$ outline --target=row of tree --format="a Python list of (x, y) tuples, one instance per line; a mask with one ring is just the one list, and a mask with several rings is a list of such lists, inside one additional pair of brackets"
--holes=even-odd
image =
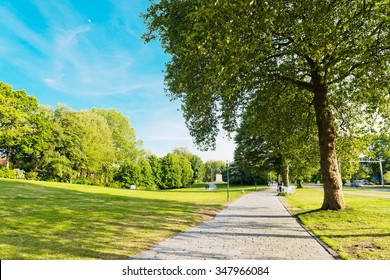
[(265, 146), (258, 161), (249, 162), (241, 150), (237, 152), (237, 157), (248, 167), (256, 169), (256, 165), (275, 163), (282, 171), (286, 181), (289, 168), (301, 176), (306, 172), (303, 167), (319, 164), (324, 185), (324, 197), (322, 208), (336, 210), (345, 208), (339, 164), (350, 162), (370, 129), (386, 128), (384, 121), (389, 121), (390, 104), (389, 85), (390, 59), (390, 6), (388, 1), (329, 1), (319, 0), (297, 1), (280, 0), (270, 1), (206, 1), (190, 0), (184, 1), (162, 0), (151, 4), (144, 16), (148, 29), (143, 38), (148, 42), (157, 38), (172, 59), (167, 63), (165, 81), (171, 98), (180, 100), (187, 126), (198, 145), (203, 148), (214, 147), (219, 127), (231, 132), (241, 133), (238, 141), (245, 140), (251, 146)]
[(26, 172), (27, 177), (34, 178), (38, 177), (45, 180), (68, 181), (86, 181), (106, 183), (113, 179), (113, 167), (126, 165), (132, 162), (137, 162), (143, 155), (142, 142), (136, 139), (135, 132), (127, 118), (115, 110), (109, 109), (98, 109), (75, 111), (63, 105), (59, 105), (55, 108), (49, 108), (38, 104), (35, 96), (30, 96), (23, 90), (13, 90), (11, 86), (0, 82), (0, 154), (7, 159), (6, 166), (20, 169)]
[(138, 140), (128, 118), (113, 109), (96, 109), (77, 111), (63, 105), (59, 105), (55, 108), (49, 108), (38, 104), (36, 98), (28, 95), (24, 90), (13, 90), (11, 86), (0, 82), (0, 157), (6, 159), (6, 170), (0, 171), (3, 176), (78, 183), (93, 184), (121, 187), (129, 187), (134, 184), (139, 188), (152, 190), (157, 188), (164, 189), (178, 187), (189, 187), (193, 182), (214, 181), (216, 173), (225, 172), (226, 164), (222, 161), (208, 161), (204, 164), (199, 156), (193, 154), (186, 148), (177, 148), (162, 158), (144, 151), (142, 141)]
[[(319, 148), (316, 140), (317, 130), (315, 123), (313, 108), (309, 103), (310, 95), (295, 91), (291, 88), (280, 84), (274, 84), (272, 89), (265, 88), (265, 92), (259, 92), (257, 96), (248, 104), (235, 138), (237, 146), (235, 153), (235, 163), (255, 178), (264, 171), (271, 170), (281, 174), (282, 183), (286, 186), (290, 186), (290, 177), (300, 184), (304, 181), (323, 181), (320, 170)], [(338, 125), (339, 134), (336, 147), (338, 158), (338, 165), (343, 181), (358, 179), (372, 179), (380, 177), (380, 168), (378, 163), (373, 163), (365, 166), (359, 163), (362, 154), (371, 159), (383, 159), (383, 173), (390, 171), (390, 132), (386, 127), (380, 131), (362, 128), (362, 118), (369, 118), (364, 111), (350, 110), (343, 112), (349, 116), (343, 118), (349, 119)], [(280, 91), (280, 94), (265, 99), (262, 95), (272, 90)]]

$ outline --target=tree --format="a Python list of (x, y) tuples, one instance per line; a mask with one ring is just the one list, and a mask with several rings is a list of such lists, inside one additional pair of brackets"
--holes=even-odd
[(83, 183), (97, 183), (95, 184), (108, 183), (112, 178), (112, 168), (115, 161), (115, 154), (111, 131), (105, 119), (101, 116), (91, 111), (83, 111), (77, 112), (63, 105), (59, 105), (50, 116), (50, 120), (52, 124), (51, 131), (53, 136), (47, 144), (47, 148), (42, 154), (40, 161), (39, 168), (43, 178), (71, 182), (76, 179)]
[(48, 147), (42, 154), (38, 167), (38, 171), (43, 179), (50, 180), (69, 181), (71, 182), (81, 171), (81, 167), (85, 160), (85, 156), (81, 149), (81, 141), (80, 137), (81, 133), (81, 128), (75, 112), (68, 107), (59, 104), (54, 111), (49, 112), (49, 120), (52, 126), (51, 131), (53, 138), (48, 143)]
[(140, 188), (149, 190), (153, 190), (157, 189), (157, 186), (154, 181), (152, 168), (151, 167), (149, 161), (147, 161), (144, 157), (140, 158), (138, 164), (140, 168), (140, 178), (138, 183), (139, 183)]
[(27, 172), (37, 172), (41, 164), (41, 160), (45, 152), (50, 149), (50, 144), (54, 141), (53, 128), (53, 124), (51, 120), (52, 111), (44, 106), (39, 106), (37, 111), (29, 117), (28, 123), (26, 124), (29, 128), (27, 133), (22, 138), (18, 140), (19, 145), (13, 149), (13, 161), (15, 166)]
[(112, 132), (112, 138), (115, 149), (115, 156), (116, 160), (119, 165), (125, 164), (136, 161), (142, 154), (142, 141), (136, 139), (135, 130), (131, 126), (129, 118), (118, 112), (114, 109), (99, 109), (95, 108), (91, 110), (97, 114), (103, 116), (106, 120)]
[(187, 147), (176, 147), (173, 151), (174, 154), (177, 154), (185, 157), (190, 161), (192, 172), (193, 170), (192, 184), (196, 181), (200, 181), (204, 178), (205, 172), (205, 168), (203, 162), (200, 157), (191, 153)]
[[(390, 132), (385, 130), (371, 138), (371, 142), (368, 148), (367, 155), (368, 156), (373, 159), (378, 160), (382, 159), (384, 161), (382, 162), (383, 174), (390, 171)], [(369, 165), (369, 166), (372, 171), (372, 176), (380, 176), (380, 168), (379, 163), (373, 163)]]
[(247, 123), (243, 121), (235, 137), (236, 148), (234, 152), (234, 164), (242, 170), (246, 170), (254, 179), (255, 183), (257, 183), (257, 179), (263, 176), (263, 171), (269, 172), (272, 170), (280, 170), (281, 164), (281, 160), (273, 151), (269, 142), (265, 141), (263, 136), (259, 135), (247, 127)]
[(203, 180), (203, 179), (205, 175), (205, 166), (202, 160), (199, 156), (195, 155), (193, 155), (190, 160), (192, 171), (193, 169), (193, 182), (191, 183), (200, 182)]
[[(310, 104), (314, 108), (317, 126), (321, 168), (324, 185), (324, 197), (322, 209), (341, 209), (345, 207), (341, 179), (337, 165), (336, 147), (337, 127), (335, 120), (338, 108), (334, 104), (346, 106), (352, 103), (375, 114), (385, 113), (390, 103), (387, 89), (390, 49), (389, 22), (390, 6), (388, 1), (324, 1), (320, 0), (298, 1), (204, 1), (194, 0), (184, 1), (162, 0), (157, 3), (152, 3), (144, 17), (148, 25), (148, 31), (144, 36), (146, 42), (159, 37), (166, 52), (171, 55), (171, 60), (167, 65), (165, 79), (172, 98), (181, 100), (186, 123), (197, 144), (204, 148), (215, 146), (219, 120), (225, 130), (234, 131), (237, 126), (237, 118), (251, 99), (268, 85), (279, 81), (311, 96)], [(271, 91), (269, 97), (279, 93)]]
[(129, 164), (121, 166), (118, 172), (115, 176), (115, 180), (121, 183), (122, 184), (122, 188), (130, 188), (131, 185), (135, 185), (138, 186), (141, 179), (141, 169), (139, 165), (133, 162), (130, 162)]
[(215, 181), (216, 177), (216, 174), (220, 173), (223, 174), (226, 169), (226, 164), (224, 161), (218, 160), (207, 160), (205, 164), (205, 176), (204, 181), (208, 182), (207, 181), (211, 182)]
[(21, 149), (22, 139), (27, 135), (32, 132), (33, 128), (31, 127), (30, 120), (39, 110), (39, 106), (36, 98), (32, 96), (28, 96), (24, 90), (20, 90), (14, 91), (11, 85), (0, 82), (0, 154), (6, 157), (6, 167), (8, 168), (14, 157), (17, 149)]
[[(301, 180), (314, 169), (318, 169), (318, 164), (319, 160), (316, 156), (318, 147), (315, 143), (315, 138), (314, 113), (312, 108), (308, 104), (309, 96), (281, 83), (274, 83), (271, 87), (267, 87), (260, 93), (248, 104), (235, 138), (237, 145), (235, 156), (238, 164), (248, 170), (257, 171), (264, 165), (268, 171), (274, 170), (281, 174), (284, 186), (289, 186), (290, 182), (290, 173), (292, 170), (297, 180)], [(276, 91), (280, 93), (266, 98), (262, 95), (267, 95), (273, 91)]]
[(191, 164), (189, 160), (186, 156), (180, 155), (179, 156), (179, 162), (181, 169), (181, 185), (182, 187), (186, 187), (190, 186), (193, 180), (194, 173), (192, 169)]
[(384, 174), (384, 181), (386, 182), (390, 182), (390, 172), (388, 172)]
[(176, 154), (181, 155), (189, 159), (190, 160), (193, 156), (193, 155), (189, 150), (187, 147), (177, 147), (173, 149), (172, 153)]
[(147, 159), (151, 167), (152, 175), (154, 182), (154, 184), (160, 188), (162, 186), (161, 177), (162, 176), (161, 171), (161, 167), (160, 160), (156, 155), (152, 154), (147, 158)]
[(79, 135), (81, 152), (85, 155), (83, 165), (80, 167), (84, 177), (91, 176), (95, 178), (100, 175), (105, 176), (107, 171), (112, 167), (115, 162), (115, 152), (111, 130), (105, 118), (89, 110), (77, 112), (76, 115), (77, 121), (80, 128)]
[(182, 177), (182, 171), (179, 160), (180, 156), (176, 154), (168, 153), (166, 156), (161, 159), (161, 188), (166, 189), (172, 188), (176, 188), (182, 186), (182, 180), (181, 175)]

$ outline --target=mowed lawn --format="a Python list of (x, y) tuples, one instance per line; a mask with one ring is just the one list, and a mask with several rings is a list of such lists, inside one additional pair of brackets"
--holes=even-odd
[(371, 259), (384, 260), (390, 260), (390, 199), (345, 194), (345, 198), (348, 206), (347, 209), (339, 211), (323, 211), (317, 210), (322, 205), (323, 193), (322, 191), (307, 189), (299, 189), (295, 194), (284, 197), (291, 211), (315, 234), (332, 248), (344, 259), (360, 259), (367, 260)]
[[(125, 259), (155, 244), (165, 238), (198, 223), (209, 219), (226, 205), (226, 186), (220, 185), (217, 190), (204, 190), (204, 184), (185, 189), (162, 191), (144, 191), (116, 189), (92, 186), (73, 185), (69, 184), (0, 179), (0, 259)], [(231, 201), (243, 195), (242, 190), (252, 191), (255, 187), (231, 187)]]

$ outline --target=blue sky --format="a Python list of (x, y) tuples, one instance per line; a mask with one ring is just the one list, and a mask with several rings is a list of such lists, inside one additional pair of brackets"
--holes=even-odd
[(212, 152), (199, 152), (194, 145), (183, 120), (179, 102), (171, 102), (164, 92), (163, 71), (168, 58), (157, 41), (145, 45), (140, 38), (145, 30), (145, 25), (139, 15), (147, 10), (149, 0), (63, 0), (59, 1), (35, 0), (0, 0), (0, 80), (10, 84), (16, 89), (25, 89), (28, 94), (36, 96), (40, 104), (54, 106), (59, 103), (65, 104), (76, 110), (88, 109), (94, 107), (115, 108), (130, 118), (131, 124), (135, 129), (138, 138), (144, 141), (144, 147), (159, 156), (163, 156), (174, 148), (185, 146), (204, 160), (213, 159), (232, 160), (234, 145), (221, 135), (217, 141), (217, 150)]

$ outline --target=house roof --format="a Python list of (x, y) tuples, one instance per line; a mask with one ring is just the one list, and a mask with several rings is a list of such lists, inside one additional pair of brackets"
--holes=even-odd
[(6, 158), (0, 158), (0, 166), (5, 166), (7, 162)]

